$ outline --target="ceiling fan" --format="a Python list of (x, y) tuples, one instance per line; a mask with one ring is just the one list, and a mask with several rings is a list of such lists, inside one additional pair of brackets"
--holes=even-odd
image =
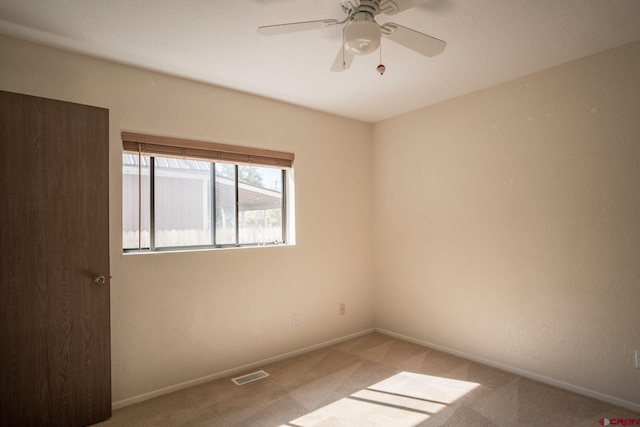
[[(343, 28), (343, 43), (330, 70), (340, 72), (349, 68), (355, 56), (370, 54), (379, 48), (382, 36), (426, 56), (432, 57), (442, 52), (446, 46), (446, 42), (436, 38), (397, 24), (390, 22), (380, 25), (375, 21), (375, 17), (380, 14), (393, 15), (416, 6), (430, 0), (340, 0), (341, 8), (347, 16), (344, 20), (329, 19), (264, 26), (258, 28), (258, 33), (269, 36), (302, 31), (326, 28), (330, 26), (346, 24)], [(377, 68), (381, 74), (385, 71), (382, 64)]]

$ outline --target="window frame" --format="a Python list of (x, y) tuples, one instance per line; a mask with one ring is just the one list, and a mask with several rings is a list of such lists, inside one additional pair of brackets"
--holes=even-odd
[[(293, 213), (289, 199), (293, 199), (290, 185), (292, 178), (294, 154), (292, 153), (177, 138), (127, 132), (122, 132), (123, 154), (137, 154), (139, 167), (138, 178), (138, 247), (125, 249), (123, 240), (122, 247), (124, 254), (172, 252), (234, 248), (268, 247), (294, 244), (294, 234), (290, 227), (294, 222), (290, 217)], [(211, 244), (157, 247), (155, 240), (155, 184), (156, 157), (203, 161), (211, 164), (210, 172), (211, 180)], [(281, 190), (282, 200), (280, 207), (281, 213), (282, 241), (249, 243), (240, 243), (240, 197), (239, 193), (240, 185), (239, 167), (245, 165), (280, 169), (282, 186)], [(235, 243), (216, 243), (217, 224), (216, 209), (216, 165), (222, 163), (234, 165), (235, 219)], [(148, 156), (149, 163), (149, 247), (142, 247), (142, 174), (140, 170), (142, 163), (142, 156)]]

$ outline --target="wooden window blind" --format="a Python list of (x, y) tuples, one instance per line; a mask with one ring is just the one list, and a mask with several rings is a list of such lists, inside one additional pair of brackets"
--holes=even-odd
[(151, 156), (171, 157), (218, 162), (270, 166), (281, 168), (289, 168), (293, 167), (294, 154), (292, 153), (238, 146), (202, 141), (127, 132), (122, 132), (123, 150), (127, 152)]

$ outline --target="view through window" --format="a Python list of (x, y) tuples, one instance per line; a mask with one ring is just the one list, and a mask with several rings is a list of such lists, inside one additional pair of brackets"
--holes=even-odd
[(124, 152), (123, 157), (123, 247), (125, 251), (180, 249), (191, 248), (269, 245), (286, 243), (286, 169), (267, 166), (221, 163), (157, 156), (150, 156)]

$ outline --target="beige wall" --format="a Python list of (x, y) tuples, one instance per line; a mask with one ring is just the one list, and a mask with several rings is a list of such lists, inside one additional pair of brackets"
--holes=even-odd
[(622, 47), (375, 124), (373, 135), (373, 181), (375, 324), (379, 328), (518, 371), (603, 398), (626, 401), (629, 407), (640, 408), (640, 369), (635, 368), (633, 351), (640, 348), (640, 42)]
[[(105, 107), (110, 110), (110, 234), (112, 313), (112, 359), (113, 401), (118, 402), (175, 385), (373, 328), (371, 278), (370, 125), (240, 93), (56, 50), (0, 36), (0, 89)], [(125, 256), (121, 252), (121, 134), (122, 130), (152, 133), (295, 152), (297, 246), (286, 247)], [(300, 326), (292, 329), (290, 319), (292, 313), (300, 314)], [(339, 303), (346, 302), (347, 314), (339, 317)]]

